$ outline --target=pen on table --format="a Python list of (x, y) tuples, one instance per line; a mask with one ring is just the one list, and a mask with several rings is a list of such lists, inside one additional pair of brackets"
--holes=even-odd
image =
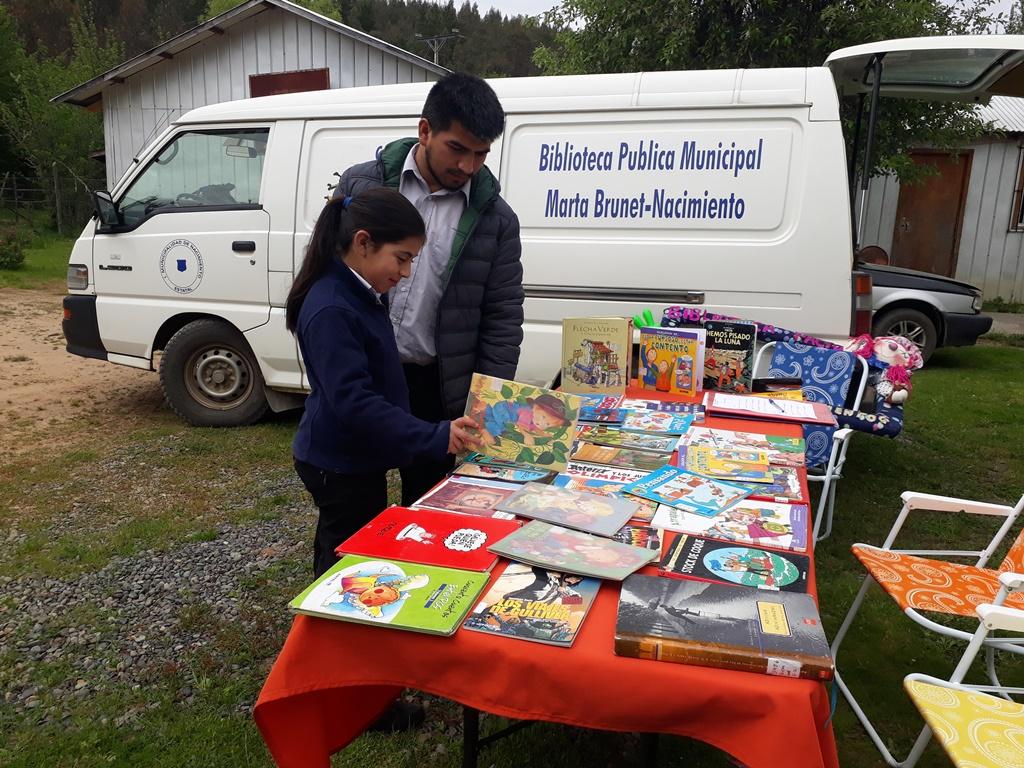
[(780, 412), (785, 413), (785, 411), (779, 404), (775, 402), (775, 400), (771, 398), (767, 398), (768, 402)]

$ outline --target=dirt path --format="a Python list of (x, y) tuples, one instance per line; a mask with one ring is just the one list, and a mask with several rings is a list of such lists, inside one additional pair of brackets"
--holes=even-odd
[(0, 450), (6, 459), (49, 448), (59, 451), (71, 448), (80, 432), (120, 431), (138, 426), (141, 418), (165, 407), (156, 373), (74, 356), (66, 352), (61, 327), (63, 294), (41, 291), (0, 288)]

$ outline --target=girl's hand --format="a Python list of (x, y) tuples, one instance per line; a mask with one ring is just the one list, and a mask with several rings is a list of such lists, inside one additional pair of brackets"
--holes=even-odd
[(464, 416), (450, 422), (450, 427), (448, 453), (457, 454), (479, 447), (481, 441), (478, 435), (480, 427), (472, 417)]

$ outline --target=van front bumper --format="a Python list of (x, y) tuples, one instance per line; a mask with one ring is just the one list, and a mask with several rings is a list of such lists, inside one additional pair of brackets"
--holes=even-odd
[(66, 349), (69, 353), (84, 357), (107, 360), (107, 351), (102, 343), (99, 330), (96, 309), (96, 296), (84, 295), (66, 295), (63, 300), (63, 311), (62, 330), (66, 340)]
[(949, 313), (944, 316), (945, 326), (945, 338), (943, 346), (967, 346), (975, 344), (979, 336), (989, 331), (993, 322), (993, 318), (983, 314), (967, 314)]

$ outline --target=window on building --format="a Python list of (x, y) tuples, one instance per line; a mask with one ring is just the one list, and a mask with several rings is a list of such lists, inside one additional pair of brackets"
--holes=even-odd
[(1021, 203), (1024, 198), (1024, 146), (1018, 148), (1018, 156), (1010, 219), (1008, 226), (1008, 231), (1024, 231), (1024, 204)]

